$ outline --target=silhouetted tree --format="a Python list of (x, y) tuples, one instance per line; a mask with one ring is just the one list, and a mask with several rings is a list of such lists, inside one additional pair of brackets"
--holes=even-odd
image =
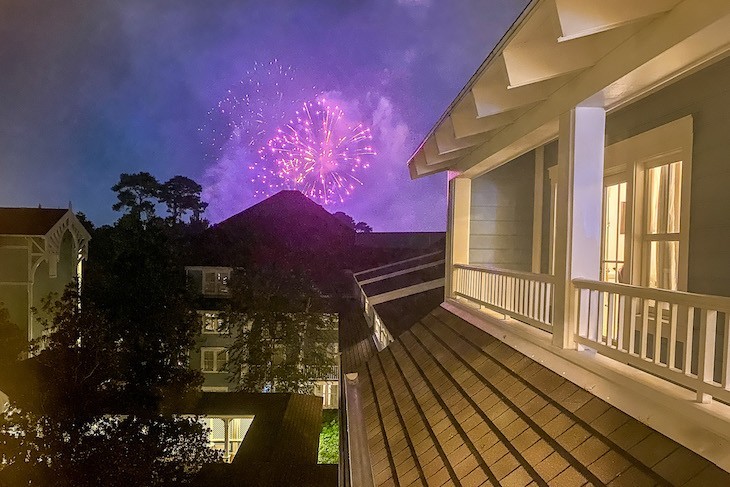
[(121, 173), (119, 181), (110, 189), (117, 193), (118, 202), (114, 204), (112, 208), (116, 211), (128, 211), (133, 218), (138, 220), (142, 218), (143, 213), (148, 220), (155, 215), (155, 207), (156, 203), (153, 200), (158, 198), (161, 186), (157, 179), (148, 172), (140, 172), (131, 174)]
[(371, 226), (370, 226), (366, 223), (362, 221), (360, 222), (359, 222), (354, 226), (354, 230), (358, 233), (371, 233), (373, 230)]
[(209, 205), (201, 200), (201, 195), (202, 189), (201, 185), (189, 178), (179, 175), (170, 179), (162, 185), (159, 195), (160, 202), (167, 204), (167, 210), (173, 223), (179, 223), (187, 212), (190, 212), (192, 220), (196, 221), (200, 221), (202, 214), (207, 207)]
[(230, 306), (225, 315), (230, 327), (235, 333), (235, 340), (229, 351), (229, 370), (235, 372), (241, 371), (240, 389), (251, 392), (274, 391), (311, 392), (314, 379), (323, 378), (335, 363), (335, 355), (329, 346), (337, 341), (337, 320), (335, 315), (325, 313), (322, 299), (310, 281), (301, 274), (279, 270), (270, 267), (235, 271), (230, 282)]
[[(125, 362), (130, 343), (91, 302), (84, 300), (81, 307), (75, 285), (71, 284), (60, 298), (52, 297), (45, 300), (39, 319), (48, 333), (33, 344), (34, 358), (9, 364), (10, 370), (33, 377), (35, 383), (24, 383), (25, 389), (12, 388), (10, 408), (0, 416), (0, 486), (34, 485), (67, 487), (118, 486), (138, 485), (153, 486), (189, 485), (197, 472), (204, 464), (219, 460), (218, 454), (209, 448), (206, 429), (194, 418), (177, 417), (144, 407), (140, 408), (126, 400), (126, 388), (138, 375), (130, 372), (130, 367), (145, 368), (147, 362), (154, 359), (149, 355), (138, 355), (136, 365)], [(160, 341), (157, 353), (166, 356), (170, 347)]]
[(361, 221), (356, 223), (354, 219), (350, 216), (343, 212), (340, 211), (333, 214), (334, 217), (344, 224), (344, 225), (358, 233), (372, 233), (372, 228), (365, 222)]

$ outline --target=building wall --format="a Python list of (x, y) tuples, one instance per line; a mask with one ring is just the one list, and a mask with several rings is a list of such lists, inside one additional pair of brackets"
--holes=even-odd
[(28, 269), (29, 253), (27, 239), (23, 237), (0, 237), (0, 302), (9, 311), (11, 321), (23, 330), (27, 329), (29, 303), (28, 302)]
[[(56, 277), (50, 277), (48, 262), (44, 260), (38, 265), (32, 277), (32, 283), (28, 282), (32, 270), (30, 237), (0, 236), (0, 302), (9, 312), (11, 321), (19, 327), (27, 337), (29, 321), (35, 321), (30, 312), (31, 306), (41, 310), (42, 299), (53, 293), (61, 294), (65, 288), (75, 277), (77, 257), (71, 234), (66, 232), (61, 245)], [(41, 331), (34, 326), (33, 333), (33, 338), (37, 338)]]
[(728, 132), (730, 125), (730, 57), (700, 71), (608, 116), (607, 123), (607, 146), (688, 115), (693, 117), (694, 130), (691, 193), (688, 290), (692, 292), (730, 296), (730, 238), (730, 149), (728, 145)]
[(472, 197), (471, 206), (470, 245), (469, 264), (486, 264), (507, 269), (526, 271), (531, 270), (531, 258), (534, 181), (534, 152), (530, 152), (508, 163), (473, 180), (471, 190)]

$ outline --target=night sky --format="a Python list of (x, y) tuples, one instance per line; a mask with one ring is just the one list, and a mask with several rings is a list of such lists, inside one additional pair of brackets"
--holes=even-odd
[(336, 101), (352, 121), (370, 125), (377, 154), (367, 170), (358, 173), (363, 182), (343, 204), (326, 205), (329, 211), (344, 211), (371, 224), (376, 231), (444, 230), (446, 217), (446, 180), (443, 174), (410, 182), (406, 165), (408, 157), (527, 3), (523, 0), (292, 0), (288, 1), (180, 0), (0, 0), (0, 206), (67, 206), (69, 201), (98, 224), (110, 223), (119, 215), (111, 210), (115, 197), (110, 189), (122, 172), (148, 171), (163, 181), (179, 173), (203, 183), (210, 221), (217, 222), (255, 203), (248, 165), (257, 155), (255, 149), (215, 155), (209, 111), (247, 76), (256, 63), (278, 62), (296, 72), (296, 82)]

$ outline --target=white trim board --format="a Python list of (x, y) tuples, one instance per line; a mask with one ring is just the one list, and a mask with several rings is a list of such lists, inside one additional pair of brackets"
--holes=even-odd
[(386, 268), (409, 262), (423, 259), (429, 257), (441, 254), (444, 251), (439, 251), (427, 254), (395, 262), (372, 268), (364, 270), (358, 272), (353, 274), (353, 276), (356, 276)]
[(361, 286), (398, 276), (441, 265), (445, 263), (445, 259), (441, 259), (441, 260), (417, 266), (383, 275), (364, 280), (358, 282)]
[(445, 279), (442, 278), (402, 288), (377, 295), (368, 298), (370, 305), (373, 306), (397, 299), (439, 288), (445, 286)]

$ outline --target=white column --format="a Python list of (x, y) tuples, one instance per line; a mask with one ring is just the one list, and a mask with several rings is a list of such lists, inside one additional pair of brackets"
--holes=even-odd
[(544, 167), (544, 146), (540, 146), (535, 151), (534, 185), (533, 220), (532, 247), (532, 264), (531, 269), (533, 273), (541, 273), (542, 241), (543, 191)]
[(605, 109), (593, 107), (577, 107), (560, 116), (558, 163), (558, 188), (556, 216), (555, 259), (555, 298), (553, 344), (562, 348), (575, 348), (574, 335), (576, 331), (575, 302), (575, 292), (571, 279), (578, 278), (598, 280), (600, 275), (600, 262), (605, 134)]
[(446, 243), (446, 265), (445, 288), (445, 298), (453, 297), (452, 287), (453, 265), (457, 263), (468, 264), (469, 258), (470, 217), (471, 203), (471, 179), (458, 177), (449, 180), (448, 195), (448, 213)]

